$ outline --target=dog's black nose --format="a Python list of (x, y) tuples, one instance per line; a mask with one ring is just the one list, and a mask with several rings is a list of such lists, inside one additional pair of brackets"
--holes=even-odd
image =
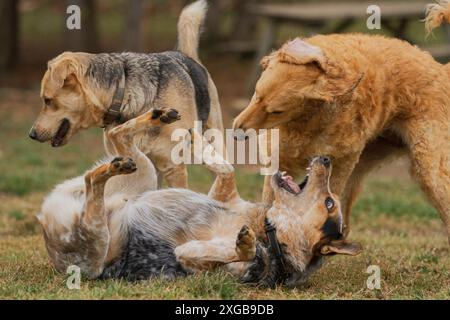
[(29, 137), (34, 140), (37, 140), (38, 136), (36, 130), (33, 128), (32, 128), (29, 133)]
[(328, 168), (329, 167), (331, 163), (331, 159), (328, 157), (321, 157), (320, 160), (324, 166)]

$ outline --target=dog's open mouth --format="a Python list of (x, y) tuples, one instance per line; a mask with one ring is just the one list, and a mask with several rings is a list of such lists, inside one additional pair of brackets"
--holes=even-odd
[(286, 172), (278, 172), (276, 175), (277, 182), (279, 187), (287, 191), (292, 194), (297, 195), (301, 193), (302, 191), (306, 186), (308, 182), (309, 173), (308, 173), (300, 184), (297, 184), (292, 177), (292, 176), (286, 174)]
[(61, 123), (56, 134), (52, 137), (51, 142), (52, 147), (57, 147), (61, 145), (64, 141), (70, 129), (70, 123), (68, 119), (64, 118)]

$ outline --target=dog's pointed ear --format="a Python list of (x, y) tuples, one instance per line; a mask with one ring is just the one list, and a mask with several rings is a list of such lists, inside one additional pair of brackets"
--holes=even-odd
[(324, 71), (326, 71), (326, 57), (321, 48), (310, 44), (298, 38), (290, 41), (283, 45), (279, 52), (280, 61), (294, 64), (303, 65), (312, 63), (315, 64)]
[(345, 240), (335, 240), (337, 241), (332, 241), (328, 244), (324, 245), (321, 247), (320, 252), (322, 255), (341, 254), (350, 255), (354, 256), (360, 254), (362, 251), (362, 246), (360, 243), (354, 242), (349, 242)]

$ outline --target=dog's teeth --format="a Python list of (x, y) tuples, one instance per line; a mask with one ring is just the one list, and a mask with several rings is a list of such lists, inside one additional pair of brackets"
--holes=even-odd
[(286, 171), (282, 171), (281, 174), (283, 176), (285, 176), (287, 172)]

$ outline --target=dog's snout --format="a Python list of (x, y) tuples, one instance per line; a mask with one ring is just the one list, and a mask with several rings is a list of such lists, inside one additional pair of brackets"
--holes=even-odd
[(32, 127), (29, 133), (29, 137), (34, 140), (38, 140), (38, 136), (37, 131), (33, 128)]
[(235, 120), (232, 127), (234, 130), (242, 130), (242, 126), (240, 122), (236, 120)]
[(328, 168), (331, 164), (331, 159), (328, 157), (320, 157), (320, 161), (324, 166)]

